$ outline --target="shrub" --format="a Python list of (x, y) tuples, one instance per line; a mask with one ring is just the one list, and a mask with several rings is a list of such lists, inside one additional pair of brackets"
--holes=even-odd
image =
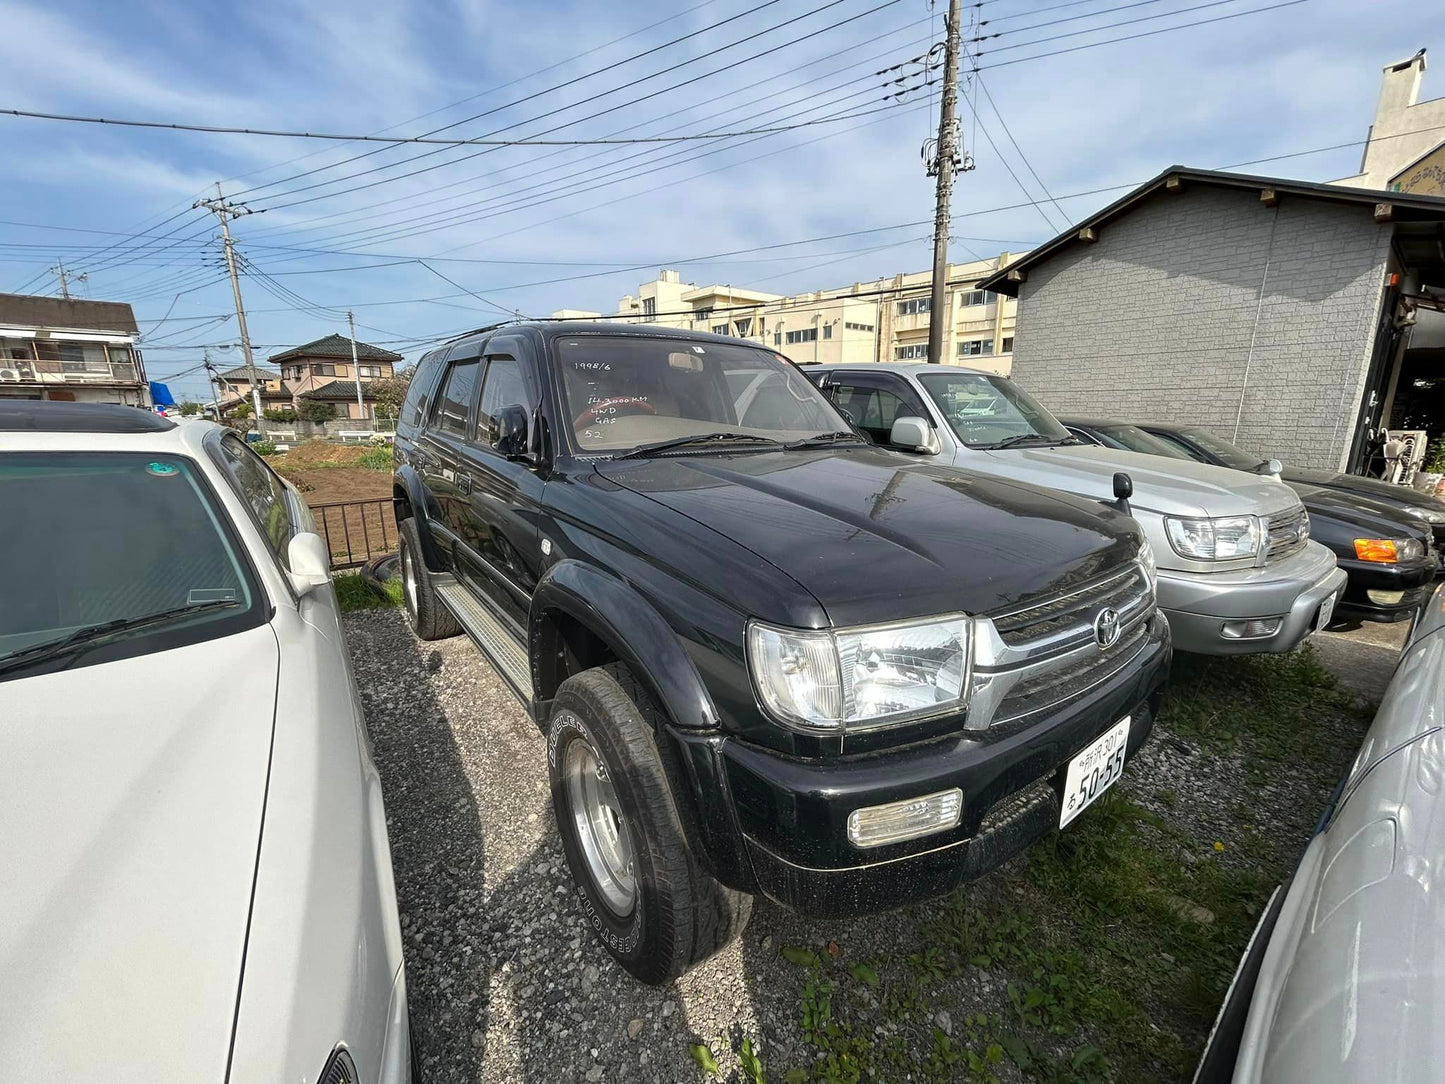
[(190, 401), (184, 401), (179, 404), (179, 413), (184, 417), (190, 417), (198, 414), (201, 410), (200, 404)]
[(358, 461), (361, 466), (366, 469), (384, 471), (391, 471), (394, 467), (394, 459), (391, 447), (370, 448), (360, 456)]
[(282, 408), (268, 408), (263, 411), (263, 415), (267, 421), (283, 423), (294, 423), (297, 417), (296, 412), (292, 407), (284, 407)]
[(373, 433), (368, 439), (368, 443), (374, 447), (385, 447), (389, 445), (390, 441), (386, 435), (378, 433)]
[(311, 422), (320, 424), (333, 419), (335, 415), (335, 406), (329, 402), (308, 400), (303, 402), (300, 411), (300, 416)]
[(250, 444), (251, 449), (261, 456), (270, 456), (276, 454), (277, 450), (276, 445), (270, 441), (257, 441)]
[(243, 400), (231, 411), (232, 415), (237, 418), (242, 419), (246, 419), (252, 416), (252, 408), (250, 404)]

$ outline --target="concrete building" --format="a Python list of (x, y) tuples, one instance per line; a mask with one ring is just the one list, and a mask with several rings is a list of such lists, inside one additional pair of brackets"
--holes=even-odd
[(1138, 421), (1156, 420), (1204, 425), (1250, 449), (1305, 468), (1358, 469), (1368, 456), (1370, 434), (1398, 417), (1397, 390), (1409, 388), (1430, 352), (1423, 350), (1434, 307), (1445, 307), (1445, 251), (1438, 242), (1445, 225), (1445, 199), (1173, 167), (986, 280), (982, 288), (1020, 299), (1022, 307), (1013, 354), (1013, 376), (1046, 405), (1061, 412)]
[(140, 351), (136, 348), (138, 329), (131, 305), (123, 303), (0, 293), (0, 398), (107, 403), (149, 407), (149, 391)]
[[(926, 359), (930, 312), (931, 272), (905, 273), (844, 287), (785, 296), (726, 285), (697, 286), (682, 281), (679, 270), (663, 269), (656, 280), (640, 285), (637, 294), (622, 298), (613, 316), (565, 308), (552, 314), (557, 319), (628, 319), (743, 338), (772, 347), (798, 363), (833, 363)], [(1009, 373), (1017, 303), (979, 290), (979, 282), (1015, 258), (1006, 252), (997, 258), (948, 266), (948, 320), (944, 348), (946, 362)]]
[(1332, 183), (1346, 186), (1412, 192), (1427, 195), (1445, 195), (1445, 97), (1419, 102), (1420, 87), (1426, 68), (1426, 49), (1421, 49), (1414, 57), (1385, 66), (1375, 115), (1362, 156), (1360, 172)]

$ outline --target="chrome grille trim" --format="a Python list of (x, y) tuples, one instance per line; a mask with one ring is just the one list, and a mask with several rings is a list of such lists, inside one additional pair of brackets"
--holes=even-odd
[[(1076, 698), (1121, 671), (1145, 647), (1150, 619), (1156, 610), (1154, 590), (1142, 565), (1137, 564), (1050, 600), (991, 617), (975, 617), (973, 633), (974, 655), (965, 728), (974, 731), (1017, 720)], [(1120, 618), (1120, 639), (1108, 649), (1100, 648), (1094, 633), (1094, 620), (1105, 607), (1116, 609)]]
[(1266, 518), (1264, 526), (1266, 533), (1263, 558), (1266, 563), (1288, 556), (1304, 548), (1309, 538), (1309, 521), (1307, 511), (1301, 506), (1288, 511), (1274, 514)]

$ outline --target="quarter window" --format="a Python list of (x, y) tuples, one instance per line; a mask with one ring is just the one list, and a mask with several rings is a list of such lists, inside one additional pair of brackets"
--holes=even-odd
[(248, 504), (272, 551), (283, 565), (287, 565), (287, 548), (295, 526), (287, 503), (284, 486), (267, 465), (238, 438), (229, 434), (221, 439), (220, 449), (226, 473), (238, 495)]
[(476, 394), (480, 365), (479, 359), (471, 359), (454, 363), (448, 372), (445, 385), (439, 397), (435, 424), (438, 430), (465, 439), (469, 413)]

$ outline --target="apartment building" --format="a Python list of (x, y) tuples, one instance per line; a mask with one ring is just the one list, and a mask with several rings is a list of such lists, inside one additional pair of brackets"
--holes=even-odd
[(125, 303), (0, 293), (0, 398), (106, 403), (148, 407), (151, 399), (141, 356), (136, 346), (138, 329), (131, 305)]
[[(743, 338), (774, 348), (798, 363), (842, 363), (901, 360), (926, 360), (931, 311), (931, 273), (927, 271), (901, 274), (839, 288), (783, 295), (718, 284), (699, 287), (682, 281), (679, 270), (663, 269), (656, 280), (639, 285), (637, 294), (622, 298), (613, 316), (567, 309), (552, 314), (559, 319), (628, 319)], [(1017, 301), (979, 290), (978, 283), (1020, 256), (1006, 252), (996, 258), (949, 265), (944, 362), (1006, 373), (1010, 371)]]

